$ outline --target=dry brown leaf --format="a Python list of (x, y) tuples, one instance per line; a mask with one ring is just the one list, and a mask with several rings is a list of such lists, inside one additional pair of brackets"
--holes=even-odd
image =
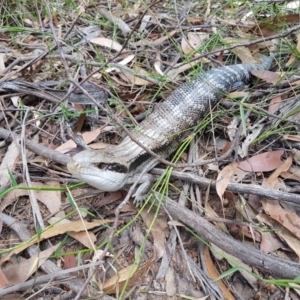
[(13, 105), (17, 108), (19, 108), (20, 105), (19, 104), (21, 100), (22, 99), (18, 96), (13, 96), (11, 97), (10, 98), (10, 99)]
[(161, 52), (159, 51), (157, 51), (156, 55), (156, 59), (154, 64), (154, 68), (158, 74), (162, 75), (163, 77), (164, 75), (164, 74), (162, 70), (162, 65), (161, 60), (162, 62), (161, 56)]
[[(120, 191), (115, 191), (117, 192), (106, 193), (101, 199), (96, 202), (93, 203), (93, 207), (96, 208), (100, 208), (104, 206), (108, 205), (122, 199), (124, 199), (124, 194)], [(126, 208), (128, 211), (128, 207), (130, 207), (132, 212), (137, 210), (134, 208), (129, 204), (124, 206), (123, 207), (121, 211), (124, 212), (126, 212)], [(115, 211), (111, 211), (111, 213), (115, 214)], [(110, 214), (110, 211), (107, 211), (107, 214)]]
[[(299, 165), (299, 156), (297, 158), (295, 154), (294, 154), (293, 158), (293, 162), (294, 160), (298, 165), (293, 165), (290, 167), (288, 171), (284, 171), (280, 173), (280, 176), (284, 178), (289, 179), (300, 181), (300, 167), (298, 166)], [(293, 149), (293, 153), (294, 152), (294, 150), (300, 151), (296, 149)]]
[[(288, 210), (281, 207), (278, 201), (264, 199), (262, 201), (263, 207), (266, 213), (272, 218), (277, 221), (300, 239), (300, 228), (298, 224), (300, 224), (300, 219), (296, 213)], [(292, 158), (288, 157), (279, 168), (278, 168), (272, 173), (270, 177), (263, 182), (262, 186), (266, 188), (274, 188), (278, 185), (279, 179), (278, 180), (279, 175), (283, 172), (287, 172), (291, 166), (292, 162)]]
[[(214, 217), (219, 218), (219, 216), (212, 208), (208, 202), (209, 201), (205, 201), (205, 216), (208, 217)], [(216, 224), (214, 225), (224, 232), (228, 233), (227, 227), (221, 222), (216, 222), (216, 221), (212, 223)]]
[(228, 94), (227, 94), (226, 98), (241, 98), (248, 97), (250, 94), (250, 92), (240, 91), (236, 91), (232, 92)]
[(286, 246), (274, 233), (268, 232), (263, 232), (262, 235), (261, 243), (260, 244), (260, 250), (265, 253), (271, 253), (281, 248), (282, 249), (286, 247)]
[[(293, 64), (293, 62), (298, 58), (294, 55), (296, 54), (292, 54), (287, 63), (286, 64), (287, 67)], [(300, 32), (297, 36), (297, 44), (296, 48), (299, 53), (300, 51)]]
[(149, 23), (151, 19), (151, 15), (147, 14), (145, 14), (142, 19), (141, 24), (140, 22), (140, 26), (138, 30), (141, 33), (145, 32), (146, 34), (145, 30), (149, 24)]
[[(224, 140), (220, 139), (217, 139), (214, 147), (216, 149), (220, 152), (220, 155), (222, 155), (226, 153), (230, 148), (232, 146), (232, 142)], [(222, 142), (224, 141), (224, 143)]]
[(295, 85), (297, 86), (300, 85), (300, 80), (296, 80), (298, 81), (295, 81), (289, 84), (292, 86), (296, 86)]
[(104, 149), (109, 146), (112, 146), (109, 144), (101, 142), (96, 142), (98, 143), (93, 143), (89, 145), (90, 148), (94, 150)]
[(291, 156), (286, 159), (286, 160), (282, 162), (282, 164), (278, 166), (276, 170), (263, 182), (264, 187), (269, 188), (275, 188), (278, 183), (278, 178), (283, 171), (288, 171), (290, 168), (292, 164), (292, 158)]
[[(253, 57), (252, 56), (251, 51), (248, 49), (250, 48), (244, 47), (243, 46), (241, 47), (235, 48), (231, 50), (242, 62), (243, 63), (258, 63), (258, 60)], [(236, 43), (232, 43), (232, 45), (235, 44), (241, 43), (240, 39), (239, 41), (238, 39)]]
[[(129, 55), (123, 59), (124, 60), (118, 62), (118, 65), (126, 65), (130, 62), (135, 58), (135, 55), (133, 54), (131, 55)], [(107, 73), (111, 73), (109, 72), (115, 71), (119, 72), (121, 70), (115, 66), (111, 66), (113, 67), (106, 68), (105, 71)]]
[(291, 24), (295, 24), (299, 23), (299, 14), (295, 14), (283, 15), (277, 14), (275, 18), (272, 17), (266, 18), (260, 23), (258, 24), (253, 28), (252, 29), (256, 34), (260, 36), (267, 37), (278, 34), (277, 33), (277, 31), (282, 29), (282, 24), (287, 24), (285, 25)]
[(187, 18), (188, 22), (194, 25), (198, 25), (202, 24), (205, 20), (205, 18), (201, 16), (202, 17), (197, 17), (191, 16)]
[(3, 270), (3, 272), (7, 278), (10, 284), (10, 285), (14, 285), (22, 283), (26, 281), (32, 274), (36, 272), (39, 267), (48, 259), (59, 246), (59, 244), (56, 245), (51, 247), (26, 260), (21, 261), (21, 262), (16, 265), (13, 265)]
[(98, 128), (92, 131), (87, 131), (82, 134), (82, 137), (85, 143), (88, 144), (95, 140), (96, 139), (97, 139), (101, 132), (102, 132), (104, 131), (100, 129), (102, 128)]
[[(132, 85), (128, 83), (127, 82), (127, 78), (125, 83), (123, 80), (123, 79), (120, 78), (116, 76), (111, 74), (110, 76), (110, 80), (118, 84), (119, 85), (128, 87), (132, 87)], [(119, 73), (119, 75), (118, 76), (121, 74), (123, 73)]]
[[(297, 165), (300, 165), (300, 150), (294, 148), (292, 149), (293, 157), (293, 161), (296, 162)], [(296, 167), (294, 167), (298, 169), (297, 170), (300, 168)], [(298, 173), (299, 174), (300, 176), (300, 173)], [(290, 170), (291, 172), (291, 169)]]
[[(64, 270), (73, 268), (77, 266), (77, 259), (75, 255), (73, 254), (67, 254), (69, 255), (64, 255), (64, 263), (63, 268)], [(66, 253), (71, 252), (74, 250), (70, 248), (67, 248), (66, 251)], [(69, 274), (73, 274), (71, 275), (76, 276), (77, 274), (77, 272), (73, 272)]]
[(280, 223), (276, 221), (264, 214), (260, 213), (257, 217), (259, 221), (266, 223), (269, 226), (274, 230), (275, 230), (277, 235), (287, 243), (290, 247), (298, 256), (298, 262), (300, 258), (300, 243), (299, 239), (294, 236), (289, 230), (283, 227)]
[(282, 139), (287, 140), (295, 141), (296, 142), (300, 142), (300, 135), (284, 135), (283, 134)]
[(65, 224), (60, 225), (58, 224), (54, 227), (48, 228), (40, 234), (34, 237), (28, 241), (21, 244), (21, 245), (14, 249), (6, 255), (1, 258), (0, 263), (2, 263), (8, 260), (9, 260), (12, 255), (17, 254), (28, 248), (30, 246), (41, 241), (51, 237), (70, 232), (79, 232), (91, 229), (102, 225), (108, 223), (112, 223), (115, 221), (113, 220), (95, 220), (92, 222), (88, 222), (84, 220), (83, 221), (79, 220), (80, 221), (74, 221), (67, 225)]
[[(251, 27), (255, 26), (256, 24), (255, 22), (248, 20), (240, 20), (240, 18), (237, 22), (237, 19), (230, 19), (225, 17), (223, 18), (217, 17), (217, 20), (220, 22), (230, 25), (236, 25), (240, 24), (245, 25)], [(236, 34), (239, 34), (241, 36), (245, 33), (241, 32), (236, 32)], [(229, 13), (232, 14), (232, 11)], [(249, 38), (249, 33), (248, 36)]]
[(209, 34), (205, 33), (197, 32), (189, 32), (187, 36), (187, 41), (185, 37), (183, 37), (181, 42), (181, 46), (183, 53), (188, 54), (194, 51), (199, 47), (209, 38)]
[(253, 75), (263, 80), (268, 83), (276, 84), (279, 80), (280, 79), (280, 75), (278, 73), (265, 70), (254, 70), (250, 71), (252, 75)]
[(257, 242), (260, 242), (261, 240), (261, 233), (258, 231), (254, 229), (255, 230), (250, 230), (249, 226), (245, 226), (233, 225), (230, 228), (230, 232), (236, 234), (234, 235), (239, 234), (239, 236), (243, 237), (245, 236)]
[(259, 196), (251, 194), (249, 194), (248, 201), (248, 202), (255, 211), (260, 211), (262, 207), (261, 202), (261, 200)]
[(0, 74), (2, 74), (5, 69), (4, 57), (7, 55), (4, 53), (0, 53)]
[(97, 239), (94, 233), (89, 231), (87, 232), (70, 232), (69, 234), (70, 236), (78, 241), (86, 247), (88, 248), (92, 248), (95, 247), (95, 243)]
[(216, 183), (216, 189), (217, 193), (221, 200), (222, 200), (223, 195), (227, 187), (230, 182), (232, 176), (235, 172), (237, 168), (237, 163), (233, 163), (225, 167), (218, 175)]
[(235, 183), (241, 182), (245, 177), (245, 176), (249, 174), (250, 173), (239, 168), (238, 168), (234, 171), (236, 172), (232, 175), (231, 180), (230, 182)]
[[(168, 77), (172, 80), (175, 80), (177, 76), (181, 73), (186, 71), (192, 68), (194, 67), (192, 66), (199, 64), (199, 62), (204, 63), (208, 63), (209, 61), (207, 58), (203, 57), (194, 61), (183, 65), (177, 68), (176, 67), (171, 69), (166, 75)], [(195, 58), (196, 57), (199, 55), (195, 54)]]
[(175, 296), (176, 292), (177, 292), (177, 288), (178, 286), (176, 282), (176, 277), (174, 268), (170, 265), (169, 266), (167, 269), (165, 276), (165, 287), (166, 295), (171, 298), (171, 297)]
[[(215, 280), (219, 275), (211, 257), (210, 254), (209, 250), (207, 246), (205, 246), (204, 249), (204, 256), (205, 262), (209, 277), (213, 280)], [(230, 300), (235, 300), (235, 298), (231, 293), (221, 279), (216, 282), (222, 291), (225, 299)]]
[[(119, 75), (123, 80), (129, 83), (131, 84), (129, 85), (136, 85), (140, 86), (151, 85), (152, 83), (146, 80), (132, 74), (123, 69), (121, 73)], [(139, 74), (148, 77), (150, 77), (147, 71), (146, 70), (136, 66), (133, 67), (133, 68), (136, 74)]]
[(272, 99), (269, 104), (268, 108), (268, 112), (272, 112), (271, 113), (278, 110), (282, 102), (282, 98), (280, 94), (279, 96), (277, 96), (273, 98)]
[(300, 181), (300, 176), (298, 176), (290, 172), (281, 172), (280, 176), (285, 179), (295, 180), (296, 181)]
[[(59, 188), (60, 184), (57, 182), (50, 182), (50, 180), (47, 184), (43, 184), (39, 182), (32, 182), (32, 187), (41, 188), (41, 190), (33, 191), (37, 199), (45, 205), (51, 214), (57, 213), (60, 211), (61, 201), (61, 192), (59, 191), (42, 190), (43, 188), (47, 189), (52, 188)], [(29, 196), (29, 190), (17, 189), (9, 192), (3, 199), (0, 206), (0, 211), (3, 211), (7, 206), (12, 204), (17, 198), (24, 196)], [(17, 187), (28, 187), (27, 185), (21, 184)]]
[(122, 49), (122, 45), (117, 42), (107, 38), (93, 38), (95, 39), (91, 39), (90, 42), (96, 44), (100, 46), (106, 47), (112, 49), (116, 51), (120, 51)]
[(162, 44), (165, 41), (176, 34), (178, 31), (179, 30), (174, 30), (168, 33), (168, 34), (157, 39), (153, 41), (149, 42), (149, 44), (157, 46)]
[[(96, 241), (96, 237), (94, 233), (93, 232), (89, 232), (83, 231), (81, 232), (70, 232), (69, 234), (70, 236), (78, 241), (85, 246), (85, 247), (90, 248), (94, 247), (94, 242)], [(59, 221), (58, 226), (60, 226), (64, 224), (68, 227), (71, 225), (72, 221), (66, 219), (62, 219), (57, 217), (53, 217), (48, 220), (49, 225), (50, 224), (53, 224)]]
[[(231, 50), (243, 63), (258, 63), (258, 60), (253, 57), (251, 52), (249, 49), (249, 48), (243, 46), (241, 47), (235, 48)], [(230, 46), (239, 45), (242, 43), (246, 43), (250, 41), (247, 39), (239, 39), (228, 37), (224, 38), (224, 39)]]
[(277, 168), (282, 164), (281, 157), (284, 153), (284, 151), (282, 150), (279, 150), (275, 151), (265, 152), (254, 156), (244, 161), (238, 163), (238, 168), (248, 172), (266, 172), (271, 171)]
[(4, 189), (5, 186), (9, 184), (10, 180), (9, 171), (13, 171), (14, 169), (15, 164), (20, 154), (20, 146), (18, 145), (18, 141), (13, 140), (9, 146), (4, 157), (3, 156), (2, 161), (0, 167), (0, 190)]
[[(119, 291), (121, 291), (124, 287), (126, 283), (126, 287), (128, 288), (134, 284), (138, 282), (148, 269), (153, 263), (153, 261), (149, 261), (147, 262), (142, 264), (140, 267), (136, 265), (132, 265), (125, 268), (121, 270), (116, 274), (106, 281), (103, 285), (103, 289), (104, 293), (110, 294), (114, 294)], [(100, 287), (102, 283), (100, 281), (99, 285)]]
[[(82, 133), (82, 137), (84, 142), (90, 146), (90, 148), (95, 149), (103, 149), (110, 145), (109, 144), (100, 142), (90, 144), (91, 142), (95, 140), (99, 135), (101, 133), (111, 131), (112, 127), (113, 126), (106, 126), (105, 128), (101, 127), (96, 129), (92, 131), (89, 131)], [(63, 153), (69, 152), (71, 150), (76, 148), (77, 146), (73, 140), (69, 140), (61, 145), (55, 149), (55, 151), (59, 151)]]
[(1, 268), (0, 270), (0, 288), (2, 288), (6, 287), (10, 285), (10, 283), (7, 278), (3, 271), (2, 270)]
[[(161, 215), (157, 216), (154, 216), (157, 214), (153, 211), (149, 211), (145, 209), (141, 211), (141, 215), (145, 224), (146, 224), (147, 228), (150, 228), (152, 236), (153, 236), (153, 243), (155, 251), (155, 260), (156, 260), (162, 257), (165, 251), (166, 238), (169, 234), (169, 229), (166, 216)], [(154, 224), (153, 222), (154, 218), (155, 219)], [(153, 223), (152, 228), (151, 226), (152, 222)]]
[(178, 226), (183, 227), (186, 225), (178, 221), (172, 220), (173, 221), (169, 221), (168, 224), (170, 226)]
[[(82, 133), (82, 137), (85, 143), (88, 144), (95, 140), (99, 135), (102, 131), (101, 132), (101, 128), (98, 128), (93, 131), (86, 132)], [(77, 146), (73, 140), (69, 140), (58, 147), (54, 150), (64, 153), (65, 153), (77, 147)]]

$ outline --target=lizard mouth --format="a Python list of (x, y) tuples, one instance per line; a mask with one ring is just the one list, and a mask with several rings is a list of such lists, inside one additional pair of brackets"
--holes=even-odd
[(74, 177), (87, 183), (92, 186), (97, 188), (103, 191), (116, 191), (122, 188), (126, 184), (126, 180), (128, 173), (122, 171), (127, 171), (127, 168), (125, 166), (117, 164), (109, 165), (111, 164), (104, 164), (105, 167), (99, 168), (99, 164), (95, 164), (83, 162), (79, 162), (72, 159), (67, 165), (68, 170)]

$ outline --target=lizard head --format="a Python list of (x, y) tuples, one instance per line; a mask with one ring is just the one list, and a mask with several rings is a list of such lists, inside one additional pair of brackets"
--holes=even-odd
[(128, 163), (121, 157), (116, 158), (111, 151), (107, 152), (104, 148), (104, 150), (86, 150), (74, 155), (71, 161), (67, 165), (68, 170), (74, 177), (87, 183), (92, 186), (97, 188), (103, 191), (115, 191), (121, 189), (126, 183), (128, 175)]

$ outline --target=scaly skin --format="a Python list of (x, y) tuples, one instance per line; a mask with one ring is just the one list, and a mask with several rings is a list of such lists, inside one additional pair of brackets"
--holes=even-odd
[[(201, 121), (205, 116), (225, 95), (229, 93), (237, 82), (247, 83), (251, 77), (250, 71), (255, 70), (268, 70), (273, 62), (273, 55), (263, 59), (263, 64), (240, 64), (218, 68), (214, 69), (202, 74), (194, 81), (178, 88), (143, 121), (131, 132), (132, 137), (141, 143), (142, 145), (165, 158), (172, 154), (187, 137), (191, 133), (191, 129)], [(68, 168), (74, 177), (84, 181), (93, 186), (105, 191), (114, 191), (120, 189), (127, 183), (132, 182), (132, 178), (137, 174), (141, 172), (145, 166), (153, 159), (151, 155), (133, 141), (130, 137), (126, 137), (118, 146), (113, 147), (109, 147), (103, 150), (87, 150), (75, 155), (72, 161), (68, 164)], [(144, 192), (140, 190), (139, 193)]]

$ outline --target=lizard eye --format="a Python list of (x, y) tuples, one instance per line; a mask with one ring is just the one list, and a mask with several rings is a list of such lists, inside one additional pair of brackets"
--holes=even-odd
[(127, 173), (128, 171), (127, 167), (123, 166), (125, 165), (117, 164), (112, 164), (109, 169), (116, 172), (121, 173)]
[(128, 172), (128, 168), (125, 166), (121, 164), (115, 163), (99, 163), (94, 165), (101, 170), (108, 170), (113, 171), (119, 173), (126, 173)]

